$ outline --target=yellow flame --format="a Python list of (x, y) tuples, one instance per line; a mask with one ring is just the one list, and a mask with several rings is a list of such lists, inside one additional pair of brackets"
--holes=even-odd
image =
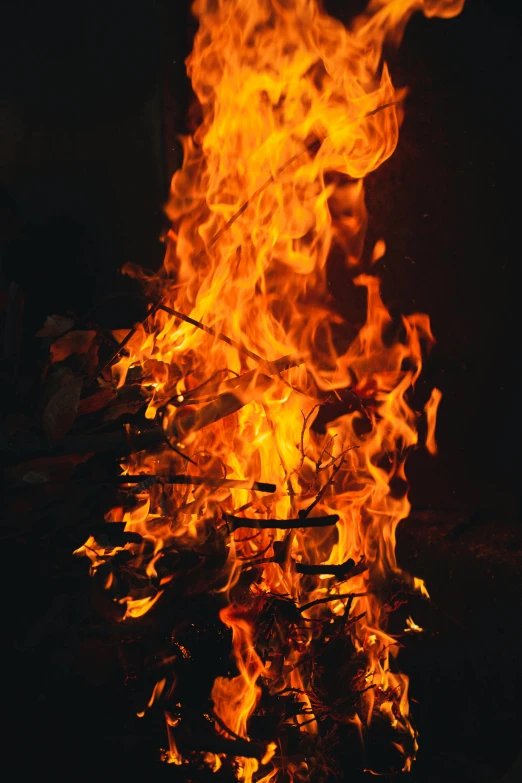
[[(377, 712), (414, 738), (409, 720), (407, 677), (390, 672), (389, 657), (398, 654), (398, 643), (386, 633), (381, 586), (400, 573), (395, 556), (396, 527), (409, 513), (404, 466), (406, 454), (418, 441), (418, 415), (410, 406), (410, 393), (421, 372), (423, 350), (434, 342), (428, 317), (419, 313), (404, 316), (399, 331), (382, 301), (378, 278), (362, 272), (352, 281), (367, 297), (366, 321), (348, 346), (328, 288), (327, 262), (333, 255), (354, 268), (361, 263), (367, 219), (363, 179), (393, 153), (397, 143), (404, 92), (395, 90), (382, 55), (384, 43), (399, 43), (409, 16), (421, 8), (426, 16), (454, 17), (461, 10), (464, 0), (372, 0), (348, 30), (310, 0), (195, 0), (192, 9), (200, 23), (187, 67), (200, 108), (200, 122), (192, 136), (183, 138), (184, 166), (174, 174), (166, 211), (172, 223), (162, 277), (145, 281), (161, 306), (129, 339), (126, 352), (112, 370), (117, 387), (124, 385), (129, 367), (141, 366), (148, 419), (163, 411), (162, 423), (173, 445), (193, 461), (189, 463), (169, 448), (159, 455), (136, 454), (125, 463), (129, 473), (187, 472), (195, 476), (272, 482), (277, 488), (268, 501), (244, 488), (174, 487), (145, 492), (146, 499), (123, 517), (127, 528), (153, 540), (154, 558), (142, 567), (153, 581), (164, 547), (200, 543), (220, 524), (221, 513), (247, 508), (260, 519), (293, 518), (316, 498), (313, 514), (338, 514), (339, 522), (330, 528), (296, 528), (288, 535), (282, 530), (258, 530), (255, 537), (234, 531), (220, 589), (231, 601), (219, 616), (232, 631), (237, 677), (217, 677), (212, 690), (216, 714), (229, 729), (248, 740), (248, 722), (259, 700), (259, 678), (303, 691), (302, 730), (318, 731), (306, 690), (310, 684), (296, 666), (309, 652), (311, 633), (296, 637), (282, 673), (256, 651), (254, 632), (263, 595), (289, 596), (300, 605), (337, 593), (332, 580), (302, 580), (295, 563), (336, 564), (364, 559), (365, 569), (351, 578), (353, 644), (367, 660), (362, 718), (357, 715), (359, 731)], [(233, 599), (242, 563), (266, 554), (255, 580), (255, 595)], [(342, 598), (312, 605), (305, 616), (322, 620), (341, 616), (346, 608)], [(150, 609), (163, 593), (150, 597), (127, 596), (125, 618), (138, 618)], [(435, 422), (440, 393), (435, 389), (427, 406), (427, 450), (435, 452)], [(337, 399), (336, 412), (322, 429), (313, 425), (326, 398)], [(238, 776), (249, 783), (260, 765), (254, 759), (239, 759)], [(166, 761), (182, 764), (168, 720), (169, 745)], [(284, 539), (288, 555), (283, 563), (270, 556)], [(371, 257), (374, 263), (386, 253), (385, 240), (378, 240)], [(430, 597), (422, 579), (409, 580), (424, 597)], [(411, 751), (400, 745), (408, 769)], [(77, 551), (97, 550), (94, 541)], [(262, 780), (274, 780), (272, 770)]]

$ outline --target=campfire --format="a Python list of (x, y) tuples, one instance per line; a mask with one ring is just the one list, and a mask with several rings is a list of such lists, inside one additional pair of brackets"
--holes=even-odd
[[(90, 559), (94, 604), (100, 630), (119, 646), (124, 675), (132, 685), (136, 714), (156, 727), (159, 754), (187, 780), (293, 781), (324, 780), (331, 774), (365, 769), (376, 774), (409, 771), (417, 753), (417, 733), (409, 715), (408, 677), (400, 671), (399, 649), (408, 635), (423, 632), (406, 606), (411, 595), (429, 596), (423, 580), (402, 570), (395, 557), (395, 529), (410, 513), (405, 461), (414, 448), (436, 452), (436, 417), (441, 395), (437, 389), (419, 403), (413, 392), (433, 339), (427, 314), (390, 315), (372, 267), (387, 252), (384, 238), (367, 247), (364, 179), (396, 149), (405, 93), (394, 88), (382, 52), (399, 44), (409, 15), (421, 8), (427, 16), (452, 17), (461, 11), (462, 0), (373, 0), (348, 30), (311, 0), (195, 0), (192, 10), (200, 22), (187, 67), (197, 101), (192, 135), (183, 139), (184, 164), (174, 175), (166, 211), (170, 221), (164, 265), (158, 275), (130, 265), (124, 271), (141, 281), (148, 306), (146, 317), (130, 329), (109, 333), (96, 325), (51, 316), (41, 333), (50, 352), (42, 411), (48, 446), (17, 446), (16, 479), (35, 485), (53, 481), (64, 460), (78, 471), (70, 480), (99, 487), (102, 515), (87, 524), (73, 554)], [(342, 317), (329, 272), (333, 265), (344, 270), (344, 285), (366, 302), (365, 319)]]

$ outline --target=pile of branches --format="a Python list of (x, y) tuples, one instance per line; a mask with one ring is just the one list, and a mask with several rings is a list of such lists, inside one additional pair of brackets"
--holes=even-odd
[[(292, 529), (335, 525), (337, 516), (316, 516), (314, 509), (326, 492), (331, 491), (343, 457), (327, 460), (325, 477), (308, 507), (292, 520), (253, 518), (222, 512), (198, 546), (169, 546), (153, 570), (147, 567), (155, 556), (149, 538), (125, 530), (122, 522), (106, 521), (107, 513), (116, 507), (131, 512), (141, 505), (145, 493), (157, 499), (174, 484), (210, 492), (242, 486), (258, 496), (275, 492), (274, 485), (198, 475), (197, 464), (181, 452), (163, 427), (161, 416), (152, 421), (143, 415), (148, 401), (143, 392), (146, 369), (130, 370), (125, 384), (118, 390), (111, 377), (111, 365), (125, 349), (126, 339), (118, 344), (112, 332), (93, 322), (66, 316), (50, 316), (39, 334), (41, 359), (30, 368), (21, 355), (14, 317), (8, 316), (2, 383), (10, 391), (4, 411), (1, 450), (5, 486), (2, 541), (9, 554), (6, 583), (18, 589), (24, 610), (12, 610), (13, 659), (24, 679), (29, 671), (37, 672), (39, 696), (30, 677), (25, 700), (47, 702), (63, 674), (64, 652), (72, 648), (86, 658), (91, 679), (103, 682), (94, 713), (103, 712), (111, 697), (103, 672), (109, 665), (122, 706), (120, 730), (110, 733), (115, 755), (126, 752), (132, 759), (141, 753), (149, 765), (163, 742), (165, 758), (173, 758), (165, 739), (165, 714), (177, 750), (185, 760), (173, 774), (179, 780), (236, 780), (240, 758), (256, 758), (259, 780), (271, 769), (263, 764), (270, 741), (278, 743), (272, 760), (283, 772), (290, 767), (294, 780), (326, 781), (348, 769), (400, 770), (404, 759), (386, 735), (390, 722), (376, 719), (363, 751), (357, 721), (362, 693), (373, 686), (365, 676), (366, 658), (354, 650), (350, 630), (359, 618), (352, 613), (354, 593), (337, 589), (334, 599), (344, 601), (344, 612), (322, 621), (306, 617), (315, 604), (332, 600), (329, 596), (300, 606), (287, 596), (257, 593), (256, 582), (267, 561), (293, 568), (313, 586), (326, 573), (340, 586), (366, 567), (351, 560), (328, 567), (290, 562)], [(268, 680), (258, 679), (261, 697), (249, 724), (250, 739), (238, 736), (216, 712), (210, 696), (216, 677), (231, 678), (239, 674), (232, 655), (231, 633), (218, 616), (226, 604), (223, 576), (233, 532), (244, 527), (287, 529), (286, 538), (243, 564), (232, 598), (238, 611), (256, 619), (255, 653), (277, 674), (282, 674), (290, 654), (305, 651), (297, 663), (310, 689), (305, 695), (288, 686), (275, 691)], [(183, 428), (204, 428), (245, 405), (241, 376), (205, 399)], [(171, 475), (122, 475), (121, 459), (140, 451), (159, 454), (173, 448), (183, 469)], [(299, 359), (289, 357), (263, 365), (254, 390), (261, 396), (268, 383)], [(101, 558), (91, 579), (88, 558), (72, 556), (90, 538), (108, 555)], [(145, 616), (126, 616), (125, 595), (155, 600)], [(405, 601), (405, 585), (392, 583), (383, 599), (390, 611)], [(397, 699), (397, 694), (376, 690), (376, 703)], [(345, 398), (345, 409), (360, 404), (353, 396)], [(313, 721), (316, 731), (306, 731), (306, 724)]]

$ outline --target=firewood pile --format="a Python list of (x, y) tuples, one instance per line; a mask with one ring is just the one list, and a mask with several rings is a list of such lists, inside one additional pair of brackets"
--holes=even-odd
[[(267, 774), (266, 761), (298, 780), (326, 780), (345, 769), (401, 769), (404, 753), (397, 751), (389, 721), (376, 719), (361, 749), (359, 716), (361, 695), (374, 686), (365, 674), (365, 655), (355, 649), (350, 630), (359, 618), (351, 611), (355, 595), (348, 582), (367, 568), (363, 560), (323, 566), (293, 561), (290, 548), (294, 528), (331, 528), (339, 517), (318, 514), (316, 508), (324, 496), (335, 491), (335, 479), (345, 457), (324, 454), (316, 485), (308, 488), (310, 503), (290, 520), (267, 517), (274, 484), (228, 478), (207, 454), (188, 456), (178, 446), (180, 434), (166, 428), (161, 409), (153, 420), (146, 418), (143, 369), (129, 370), (125, 384), (118, 388), (110, 369), (126, 346), (100, 324), (53, 314), (39, 332), (40, 360), (32, 369), (19, 354), (17, 339), (4, 361), (4, 384), (10, 391), (3, 422), (4, 509), (2, 531), (15, 582), (24, 582), (25, 564), (39, 567), (26, 584), (42, 591), (37, 601), (24, 595), (32, 610), (14, 621), (14, 648), (28, 666), (47, 660), (45, 649), (63, 654), (73, 639), (80, 649), (109, 652), (132, 724), (115, 741), (115, 747), (146, 744), (149, 763), (154, 764), (161, 746), (164, 760), (174, 763), (179, 780), (234, 780), (250, 758), (257, 762), (256, 780)], [(194, 401), (179, 425), (183, 431), (211, 426), (222, 417), (230, 416), (255, 395), (260, 398), (274, 376), (299, 362), (299, 357), (286, 357), (277, 362), (264, 362), (253, 386), (240, 376), (218, 384), (215, 378), (193, 392)], [(260, 699), (249, 722), (249, 738), (238, 735), (215, 710), (211, 695), (216, 677), (224, 689), (237, 676), (241, 666), (264, 665), (272, 678), (259, 678)], [(328, 576), (339, 589), (300, 606), (288, 596), (259, 592), (255, 585), (261, 569), (270, 561), (299, 574), (313, 585)], [(158, 557), (143, 522), (148, 508), (165, 508), (150, 524), (170, 531), (202, 496), (208, 500), (205, 541), (172, 536)], [(286, 537), (240, 563), (232, 586), (227, 586), (234, 535), (254, 539), (263, 529), (287, 530)], [(255, 620), (255, 636), (244, 641), (242, 661), (233, 656), (231, 626), (224, 623), (222, 611), (234, 613), (234, 622)], [(293, 659), (313, 686), (305, 695), (294, 687), (273, 687)], [(408, 600), (409, 586), (399, 581), (385, 585), (381, 599), (390, 614)], [(150, 457), (148, 473), (131, 474), (128, 467), (132, 455), (145, 450)], [(325, 619), (313, 614), (316, 605), (341, 600), (345, 610)], [(240, 487), (249, 490), (252, 501), (234, 510), (230, 490)], [(396, 694), (379, 689), (377, 701), (394, 706)], [(96, 655), (88, 663), (92, 678), (97, 679)], [(16, 334), (10, 309), (6, 334)], [(318, 733), (305, 730), (310, 722), (319, 724)], [(404, 610), (399, 610), (398, 631), (404, 626)], [(351, 395), (353, 406), (371, 405)], [(17, 305), (14, 322), (22, 315)], [(309, 422), (304, 416), (303, 437)]]

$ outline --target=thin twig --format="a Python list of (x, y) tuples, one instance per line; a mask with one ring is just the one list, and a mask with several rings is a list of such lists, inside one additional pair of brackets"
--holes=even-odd
[(336, 436), (335, 434), (329, 438), (326, 442), (316, 463), (316, 469), (319, 473), (324, 467), (322, 464), (322, 460), (325, 453), (330, 457), (333, 457), (328, 450), (333, 443)]
[(314, 500), (307, 508), (299, 511), (299, 518), (305, 519), (308, 515), (318, 504), (322, 499), (327, 490), (333, 483), (337, 474), (341, 468), (344, 463), (344, 459), (342, 458), (338, 465), (334, 467), (331, 475), (329, 479), (320, 490), (316, 496)]
[(303, 417), (303, 423), (301, 431), (300, 441), (300, 445), (301, 459), (298, 467), (293, 471), (298, 474), (302, 468), (306, 457), (304, 443), (304, 438), (307, 426), (310, 419), (316, 409), (320, 408), (323, 403), (324, 402), (320, 402), (313, 406), (311, 410), (305, 415), (304, 411), (300, 411)]
[(350, 451), (359, 448), (358, 444), (353, 446), (349, 447), (342, 451), (339, 455), (335, 456), (331, 455), (330, 452), (322, 452), (328, 454), (331, 458), (330, 462), (323, 466), (317, 467), (318, 471), (326, 470), (336, 463), (338, 460)]

